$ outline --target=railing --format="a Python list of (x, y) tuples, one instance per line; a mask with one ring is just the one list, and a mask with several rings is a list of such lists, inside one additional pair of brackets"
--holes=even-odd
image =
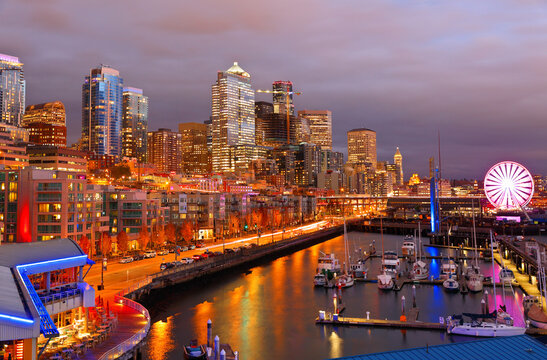
[(81, 290), (77, 288), (73, 289), (72, 289), (53, 294), (47, 295), (41, 295), (39, 296), (42, 301), (43, 304), (45, 304), (65, 299), (65, 300), (71, 297), (77, 296), (81, 294)]
[(149, 331), (150, 327), (150, 316), (148, 311), (145, 307), (140, 304), (136, 302), (119, 295), (115, 295), (115, 301), (131, 308), (143, 314), (146, 320), (146, 325), (130, 338), (123, 342), (119, 344), (102, 355), (98, 360), (107, 360), (116, 359), (126, 353), (130, 351), (144, 339), (147, 335)]

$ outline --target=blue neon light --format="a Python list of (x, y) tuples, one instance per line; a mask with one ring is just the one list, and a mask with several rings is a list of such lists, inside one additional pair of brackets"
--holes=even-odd
[(34, 324), (34, 320), (28, 319), (10, 315), (2, 314), (0, 314), (0, 319), (4, 319), (11, 320), (17, 322), (21, 322), (25, 324)]
[(18, 265), (17, 268), (23, 268), (41, 265), (63, 262), (67, 262), (75, 260), (83, 259), (87, 259), (87, 255), (81, 255), (77, 256), (65, 258), (50, 260), (39, 262), (26, 264)]

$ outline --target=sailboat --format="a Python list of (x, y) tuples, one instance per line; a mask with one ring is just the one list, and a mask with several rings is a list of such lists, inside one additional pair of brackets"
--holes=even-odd
[(422, 255), (421, 232), (421, 225), (418, 221), (418, 260), (413, 264), (412, 273), (412, 278), (415, 280), (423, 280), (429, 278), (429, 270), (427, 265), (422, 259)]
[[(463, 318), (453, 317), (455, 318), (449, 317), (447, 331), (454, 334), (481, 337), (489, 337), (506, 336), (521, 335), (525, 333), (526, 329), (521, 327), (499, 323), (497, 314), (496, 310), (490, 317), (495, 318), (495, 322), (487, 322), (480, 320), (489, 317), (488, 315), (476, 314), (464, 314), (472, 317), (472, 322), (464, 322)], [(494, 307), (497, 311), (497, 305), (496, 286), (493, 286), (494, 296)], [(492, 273), (495, 273), (494, 265), (494, 261), (492, 260)], [(492, 243), (492, 233), (490, 230), (490, 239)], [(493, 247), (491, 247), (492, 253), (492, 258), (493, 260)]]
[[(543, 310), (543, 305), (542, 303), (544, 298), (547, 299), (547, 293), (545, 272), (545, 268), (541, 262), (541, 257), (539, 251), (537, 253), (537, 269), (538, 267), (537, 276), (537, 280), (539, 287), (540, 297), (534, 296), (526, 296), (523, 301), (524, 308), (526, 317), (530, 322), (533, 326), (543, 329), (547, 329), (547, 314)], [(544, 297), (542, 298), (541, 295), (543, 293)]]
[(347, 238), (346, 222), (344, 217), (344, 249), (345, 255), (344, 270), (344, 274), (340, 275), (341, 276), (336, 277), (335, 282), (336, 287), (340, 287), (344, 288), (354, 286), (354, 279), (352, 275), (348, 271), (349, 254), (349, 248)]
[(478, 257), (476, 237), (475, 219), (474, 210), (474, 202), (472, 202), (473, 208), (473, 236), (474, 258), (474, 264), (467, 267), (466, 272), (467, 286), (470, 292), (479, 292), (483, 290), (483, 286), (484, 276), (481, 274), (479, 265), (478, 264)]
[(393, 289), (394, 285), (393, 279), (391, 275), (387, 273), (385, 268), (384, 261), (384, 252), (383, 231), (383, 226), (382, 217), (381, 220), (381, 228), (380, 226), (381, 232), (382, 254), (382, 273), (377, 276), (378, 282), (378, 288), (382, 290), (389, 290)]

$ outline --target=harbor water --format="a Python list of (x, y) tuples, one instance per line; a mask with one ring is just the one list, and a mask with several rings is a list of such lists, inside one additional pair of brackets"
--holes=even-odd
[[(344, 263), (344, 242), (341, 236), (253, 268), (244, 273), (220, 275), (214, 281), (173, 291), (154, 305), (151, 331), (143, 353), (145, 359), (158, 360), (178, 360), (183, 358), (183, 346), (195, 338), (200, 343), (206, 343), (206, 323), (209, 318), (213, 323), (213, 334), (219, 336), (222, 343), (228, 343), (240, 353), (240, 359), (328, 359), (337, 357), (470, 340), (475, 338), (450, 335), (440, 331), (408, 330), (385, 328), (323, 326), (314, 324), (319, 310), (332, 311), (334, 289), (314, 288), (313, 281), (320, 252), (336, 254), (340, 261)], [(357, 283), (353, 287), (342, 290), (343, 301), (346, 306), (344, 316), (365, 317), (368, 310), (371, 318), (398, 319), (401, 314), (401, 297), (406, 297), (406, 309), (412, 307), (412, 285), (405, 285), (401, 291), (381, 292), (375, 283)], [(483, 293), (470, 294), (448, 293), (441, 286), (427, 285), (416, 285), (416, 301), (420, 311), (418, 319), (425, 322), (438, 322), (440, 317), (467, 312), (480, 313)], [(514, 317), (515, 325), (524, 326), (521, 303), (524, 294), (518, 289), (501, 291), (497, 292), (498, 305), (505, 302), (508, 312)], [(380, 234), (352, 232), (348, 234), (350, 255), (369, 249), (369, 244), (375, 241), (377, 253), (381, 253)], [(384, 235), (384, 249), (400, 252), (403, 236)], [(368, 277), (375, 279), (380, 269), (380, 258), (374, 258), (368, 265)], [(447, 250), (424, 246), (425, 255), (455, 255)], [(438, 277), (442, 260), (429, 259), (431, 275)], [(492, 276), (491, 262), (480, 262), (484, 276)], [(489, 304), (492, 312), (494, 301), (492, 287), (485, 287), (489, 293)]]

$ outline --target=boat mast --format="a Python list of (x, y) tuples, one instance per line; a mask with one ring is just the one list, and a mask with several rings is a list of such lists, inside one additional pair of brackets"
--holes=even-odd
[(346, 224), (345, 213), (344, 215), (344, 243), (345, 261), (344, 266), (345, 274), (348, 274), (347, 266), (348, 258), (348, 252), (347, 235)]
[(497, 321), (498, 323), (497, 316), (497, 306), (496, 289), (495, 274), (494, 259), (493, 240), (492, 234), (492, 230), (490, 230), (490, 243), (491, 247), (492, 265), (492, 281), (493, 285), (494, 301), (494, 310), (496, 313), (496, 320), (495, 322), (497, 327)]
[(383, 224), (382, 217), (380, 217), (381, 223), (381, 234), (382, 252), (382, 270), (386, 270), (384, 268), (384, 249), (383, 232)]
[(476, 239), (475, 217), (474, 210), (474, 199), (472, 199), (472, 209), (473, 229), (473, 242), (475, 258), (475, 265), (476, 269), (479, 269), (478, 260), (477, 246)]

